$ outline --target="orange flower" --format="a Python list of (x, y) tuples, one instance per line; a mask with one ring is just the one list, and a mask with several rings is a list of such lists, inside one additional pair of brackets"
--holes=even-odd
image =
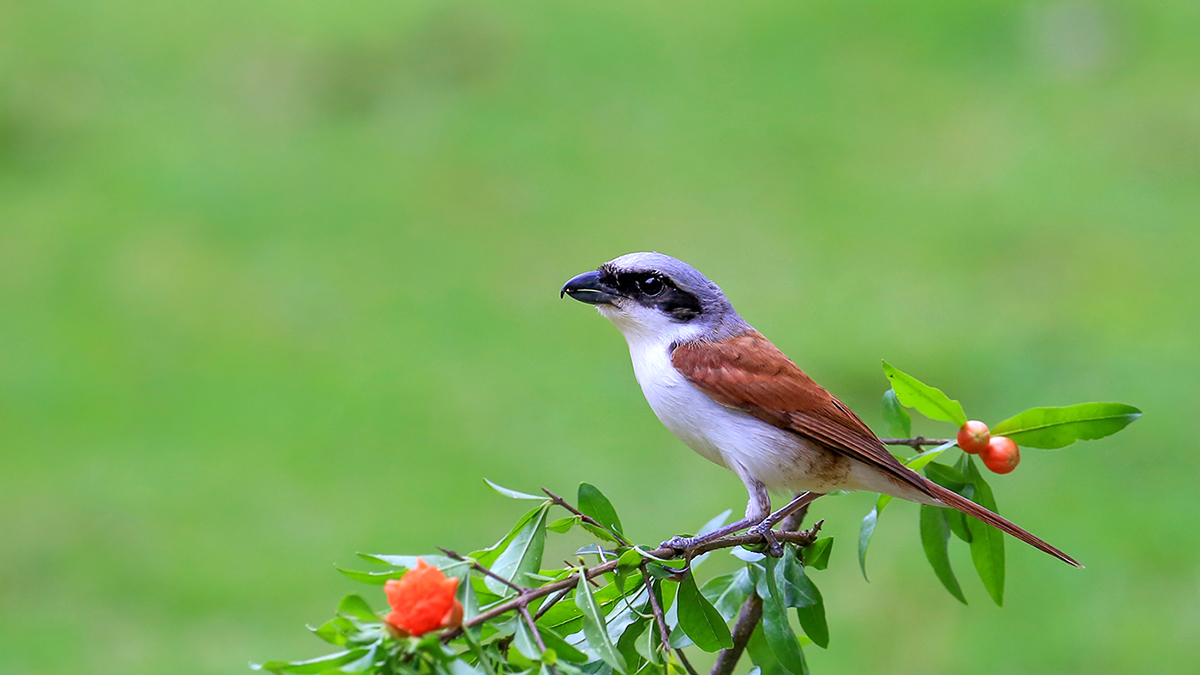
[(408, 572), (399, 579), (387, 580), (384, 590), (392, 610), (385, 619), (403, 635), (419, 636), (434, 630), (457, 627), (462, 624), (463, 606), (454, 596), (459, 580), (455, 578), (446, 578), (440, 570), (419, 559), (417, 568)]

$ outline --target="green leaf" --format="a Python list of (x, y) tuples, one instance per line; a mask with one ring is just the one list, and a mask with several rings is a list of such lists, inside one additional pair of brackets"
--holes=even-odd
[[(1004, 534), (999, 530), (974, 518), (968, 518), (967, 523), (972, 539), (970, 543), (971, 556), (977, 572), (989, 594), (998, 606), (1002, 606), (1005, 576)], [(975, 489), (972, 501), (994, 512), (999, 513), (990, 487), (986, 482), (972, 459), (968, 457), (967, 466), (967, 475)]]
[(622, 553), (618, 560), (618, 565), (614, 571), (614, 582), (617, 586), (619, 591), (623, 594), (625, 590), (625, 582), (628, 577), (635, 573), (639, 569), (642, 559), (640, 552), (635, 548), (631, 548)]
[(766, 641), (762, 623), (760, 623), (755, 629), (747, 643), (746, 650), (751, 660), (757, 667), (750, 671), (750, 675), (755, 675), (756, 671), (760, 675), (791, 675), (790, 671), (783, 667)]
[(1078, 440), (1094, 440), (1115, 434), (1143, 415), (1137, 407), (1119, 403), (1085, 403), (1063, 407), (1044, 407), (1027, 410), (998, 424), (991, 432), (993, 436), (1006, 436), (1020, 446), (1047, 449), (1056, 449), (1066, 447)]
[(797, 637), (789, 624), (783, 599), (783, 592), (778, 582), (782, 575), (777, 574), (778, 567), (776, 559), (767, 556), (763, 562), (766, 568), (757, 575), (756, 584), (757, 591), (763, 600), (763, 614), (762, 623), (765, 639), (772, 653), (784, 669), (795, 675), (803, 675), (807, 673), (807, 666)]
[(333, 619), (318, 627), (307, 626), (308, 629), (321, 639), (331, 644), (337, 645), (341, 645), (345, 644), (347, 640), (345, 636), (339, 629)]
[(748, 570), (744, 566), (732, 574), (721, 576), (710, 580), (701, 588), (701, 592), (714, 606), (726, 622), (733, 620), (738, 614), (742, 605), (753, 589)]
[(938, 463), (929, 463), (924, 469), (927, 477), (934, 482), (952, 491), (958, 492), (964, 488), (969, 482), (966, 476), (956, 469), (946, 465)]
[(960, 427), (968, 421), (960, 403), (947, 397), (942, 391), (929, 386), (893, 367), (885, 361), (882, 366), (901, 404), (916, 410), (931, 419), (950, 422)]
[(969, 517), (959, 511), (953, 510), (949, 510), (945, 515), (951, 532), (959, 539), (969, 544), (972, 540), (968, 524)]
[[(631, 671), (637, 672), (642, 664), (642, 658), (637, 649), (637, 643), (642, 634), (650, 623), (650, 619), (630, 613), (631, 622), (621, 631), (616, 641), (618, 650), (622, 655), (627, 665)], [(609, 636), (612, 637), (612, 631)]]
[(730, 632), (721, 614), (704, 596), (697, 587), (693, 574), (689, 571), (680, 583), (677, 600), (679, 625), (698, 647), (707, 652), (715, 652), (723, 648), (730, 648), (733, 644)]
[(911, 417), (899, 400), (894, 389), (890, 389), (884, 394), (882, 403), (883, 413), (883, 420), (888, 434), (896, 438), (911, 438)]
[(369, 572), (345, 569), (340, 567), (334, 567), (343, 575), (355, 581), (362, 583), (379, 586), (385, 585), (388, 580), (401, 578), (407, 571), (403, 569), (378, 572)]
[(920, 508), (920, 533), (923, 547), (927, 558), (937, 577), (948, 591), (963, 604), (968, 604), (952, 569), (948, 553), (948, 543), (950, 532), (946, 509), (923, 504)]
[(439, 554), (415, 555), (393, 555), (360, 553), (356, 554), (364, 560), (372, 563), (408, 569), (416, 569), (418, 557), (427, 564), (444, 571), (451, 568), (466, 566), (464, 563)]
[[(534, 516), (528, 520), (490, 567), (499, 576), (521, 586), (531, 586), (530, 580), (525, 573), (537, 573), (540, 569), (543, 555), (546, 532), (546, 519), (549, 508), (548, 504), (537, 508)], [(484, 580), (488, 589), (502, 596), (511, 595), (514, 591), (496, 579), (489, 577)]]
[[(540, 516), (544, 516), (547, 506), (543, 504), (524, 514), (505, 537), (486, 549), (472, 552), (469, 557), (475, 559), (479, 564), (489, 568), (494, 567), (496, 561), (520, 532), (526, 528), (530, 521)], [(400, 560), (407, 558), (416, 558), (411, 556), (376, 556), (381, 559), (394, 558)], [(427, 556), (422, 556), (428, 564), (433, 564)]]
[(787, 547), (783, 556), (777, 564), (776, 569), (781, 571), (791, 589), (791, 597), (786, 597), (790, 594), (785, 591), (785, 604), (797, 608), (797, 616), (804, 631), (813, 642), (823, 648), (828, 648), (829, 633), (822, 596), (814, 583), (807, 577), (804, 567), (797, 558), (793, 547)]
[(314, 674), (325, 673), (346, 664), (357, 660), (367, 653), (367, 649), (354, 649), (326, 655), (312, 659), (300, 661), (269, 661), (261, 664), (251, 663), (250, 667), (254, 670), (266, 670), (277, 673)]
[(860, 567), (865, 580), (869, 581), (866, 571), (865, 562), (867, 550), (872, 536), (878, 523), (878, 518), (888, 503), (892, 500), (892, 496), (880, 494), (875, 506), (862, 521), (858, 543), (858, 554)]
[(657, 665), (662, 663), (661, 653), (662, 643), (661, 633), (656, 621), (649, 621), (644, 631), (637, 636), (635, 643), (635, 649), (640, 656), (650, 663)]
[(609, 637), (604, 617), (592, 594), (590, 586), (584, 576), (580, 575), (576, 588), (574, 600), (582, 615), (584, 635), (589, 645), (603, 661), (619, 673), (625, 674), (626, 666), (623, 658)]
[(833, 537), (822, 537), (802, 549), (801, 554), (804, 560), (804, 566), (810, 569), (819, 570), (827, 569), (829, 566), (829, 557), (833, 552)]
[(485, 478), (485, 482), (495, 491), (502, 495), (513, 499), (524, 500), (547, 501), (548, 497), (525, 493), (503, 487)]
[(378, 646), (378, 642), (370, 646), (365, 654), (359, 658), (338, 668), (338, 672), (343, 673), (362, 673), (367, 671), (376, 665)]
[(561, 518), (552, 522), (547, 525), (548, 530), (561, 534), (565, 534), (573, 527), (580, 522), (580, 517), (572, 515), (567, 517)]
[(357, 595), (352, 594), (344, 597), (339, 603), (336, 610), (336, 614), (368, 623), (377, 623), (381, 621), (364, 599)]
[(588, 661), (588, 656), (569, 643), (560, 635), (555, 631), (539, 625), (539, 632), (548, 650), (554, 650), (558, 658), (571, 662), (578, 663), (582, 663)]
[(617, 534), (623, 536), (623, 530), (618, 516), (610, 501), (604, 496), (599, 489), (588, 483), (584, 482), (579, 485), (577, 496), (579, 510), (586, 515), (590, 516), (603, 526), (612, 530)]
[(532, 632), (524, 621), (521, 616), (517, 615), (513, 620), (514, 626), (514, 630), (513, 645), (523, 656), (531, 661), (536, 661), (542, 659), (542, 654), (540, 649), (537, 645)]
[(914, 471), (919, 471), (934, 460), (937, 457), (956, 445), (956, 441), (950, 440), (948, 442), (931, 449), (919, 453), (908, 459), (904, 464)]

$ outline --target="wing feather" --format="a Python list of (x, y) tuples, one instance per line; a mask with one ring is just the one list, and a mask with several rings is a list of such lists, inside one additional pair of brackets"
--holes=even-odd
[(717, 342), (694, 342), (678, 345), (672, 352), (672, 364), (692, 384), (721, 404), (742, 410), (766, 422), (818, 442), (835, 452), (882, 469), (905, 483), (927, 492), (926, 482), (896, 460), (864, 422), (824, 388), (818, 384), (760, 333), (754, 332)]

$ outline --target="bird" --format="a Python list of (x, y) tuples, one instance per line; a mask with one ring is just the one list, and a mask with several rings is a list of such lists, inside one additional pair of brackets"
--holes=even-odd
[[(902, 464), (856, 414), (813, 379), (738, 314), (719, 287), (687, 263), (656, 251), (625, 254), (568, 280), (559, 294), (593, 306), (619, 329), (628, 344), (634, 374), (651, 409), (666, 428), (700, 456), (735, 473), (750, 494), (744, 518), (700, 537), (676, 537), (663, 544), (683, 551), (706, 539), (746, 529), (765, 538), (774, 553), (780, 548), (770, 529), (782, 518), (820, 496), (835, 491), (869, 491), (927, 505), (957, 509), (1071, 565), (1082, 567), (1075, 559), (999, 515), (931, 481)], [(789, 504), (772, 514), (769, 490), (785, 490), (798, 494)]]

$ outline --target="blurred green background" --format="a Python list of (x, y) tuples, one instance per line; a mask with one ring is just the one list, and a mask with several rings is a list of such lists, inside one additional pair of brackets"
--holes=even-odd
[(660, 250), (689, 261), (721, 284), (744, 316), (871, 423), (878, 424), (882, 358), (962, 399), (970, 415), (993, 423), (1027, 407), (1112, 399), (1140, 405), (1148, 415), (1119, 436), (1057, 452), (1027, 451), (1020, 471), (992, 480), (1004, 513), (1088, 564), (1081, 573), (1010, 539), (1007, 607), (991, 606), (959, 545), (953, 557), (972, 605), (964, 608), (943, 591), (922, 557), (913, 505), (890, 508), (872, 546), (870, 585), (858, 573), (852, 542), (871, 495), (825, 499), (813, 509), (837, 538), (831, 570), (818, 577), (830, 609), (831, 649), (808, 649), (813, 673), (1114, 673), (1171, 671), (1200, 662), (1200, 459), (1192, 428), (1200, 402), (1200, 6), (1193, 0), (1138, 2), (358, 2), (0, 2), (0, 673), (243, 673), (250, 659), (307, 657), (322, 650), (302, 625), (324, 621), (341, 595), (359, 589), (331, 564), (355, 565), (354, 551), (424, 552), (439, 544), (466, 550), (498, 539), (523, 508), (488, 491), (483, 476), (524, 491), (593, 481), (611, 496), (633, 536), (651, 544), (745, 503), (738, 480), (695, 456), (659, 425), (640, 395), (619, 333), (587, 307), (557, 298), (564, 280), (629, 250)]

